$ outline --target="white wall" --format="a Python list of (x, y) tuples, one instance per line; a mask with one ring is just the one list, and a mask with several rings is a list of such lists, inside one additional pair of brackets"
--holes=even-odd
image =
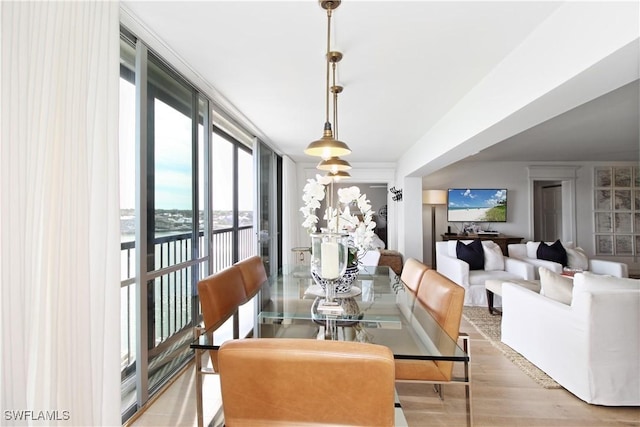
[[(525, 241), (533, 239), (533, 230), (531, 226), (531, 214), (532, 210), (529, 186), (528, 167), (532, 165), (540, 165), (540, 163), (514, 162), (461, 162), (434, 173), (423, 179), (423, 189), (445, 189), (455, 187), (494, 188), (508, 188), (507, 223), (492, 223), (492, 228), (504, 234), (523, 237)], [(591, 258), (595, 254), (593, 198), (594, 167), (624, 165), (638, 166), (637, 162), (620, 163), (602, 162), (576, 163), (570, 165), (578, 166), (576, 184), (576, 215), (575, 219), (577, 226), (576, 244), (582, 247)], [(426, 260), (431, 260), (431, 206), (423, 205), (423, 248)], [(446, 221), (446, 206), (437, 206), (436, 240), (441, 240), (440, 235), (447, 231), (447, 225), (451, 225), (453, 231), (457, 231), (456, 227)], [(599, 256), (597, 258), (614, 260), (627, 263), (631, 272), (640, 272), (639, 256), (631, 257)]]
[(403, 194), (402, 201), (397, 202), (399, 214), (398, 229), (403, 231), (399, 233), (398, 245), (398, 249), (403, 255), (404, 260), (410, 258), (414, 258), (422, 262), (428, 260), (423, 249), (423, 225), (421, 220), (421, 216), (423, 207), (422, 202), (422, 180), (418, 177), (405, 177), (402, 181), (402, 186)]

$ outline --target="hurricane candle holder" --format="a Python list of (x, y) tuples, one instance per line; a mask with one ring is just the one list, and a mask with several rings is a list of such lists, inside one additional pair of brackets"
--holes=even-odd
[(327, 232), (311, 233), (312, 250), (310, 266), (312, 275), (316, 281), (321, 280), (319, 284), (325, 288), (327, 300), (331, 301), (335, 296), (335, 286), (345, 272), (347, 264), (348, 248), (348, 235), (343, 233)]

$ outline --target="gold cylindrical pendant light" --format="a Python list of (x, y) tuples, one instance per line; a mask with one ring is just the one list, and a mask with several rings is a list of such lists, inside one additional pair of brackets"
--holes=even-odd
[[(341, 1), (337, 0), (331, 1), (321, 1), (320, 2), (321, 7), (327, 10), (327, 38), (326, 71), (326, 114), (323, 135), (321, 139), (314, 141), (308, 145), (304, 151), (306, 155), (318, 156), (326, 160), (332, 157), (337, 157), (347, 155), (351, 153), (351, 151), (347, 144), (334, 138), (332, 127), (329, 117), (329, 98), (330, 62), (337, 57), (333, 56), (330, 49), (330, 41), (331, 21), (332, 11), (340, 5)], [(343, 56), (340, 53), (340, 58)]]

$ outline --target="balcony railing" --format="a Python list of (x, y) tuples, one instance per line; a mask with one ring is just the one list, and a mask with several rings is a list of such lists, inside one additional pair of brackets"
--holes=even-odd
[[(152, 270), (158, 274), (149, 284), (148, 310), (153, 310), (153, 318), (149, 317), (149, 352), (150, 358), (161, 354), (177, 341), (180, 334), (190, 331), (193, 324), (194, 303), (199, 317), (195, 285), (192, 279), (192, 269), (196, 264), (204, 265), (211, 259), (211, 274), (233, 264), (233, 251), (234, 229), (213, 230), (211, 255), (205, 256), (206, 242), (203, 231), (199, 233), (198, 244), (199, 258), (195, 260), (192, 251), (192, 233), (177, 234), (159, 237), (154, 240), (153, 261), (154, 266)], [(135, 242), (130, 241), (121, 243), (121, 365), (123, 378), (127, 376), (127, 370), (132, 370), (136, 357), (136, 329), (135, 254)], [(255, 254), (253, 226), (239, 227), (237, 240), (239, 260)], [(198, 277), (202, 278), (208, 270), (200, 267)]]

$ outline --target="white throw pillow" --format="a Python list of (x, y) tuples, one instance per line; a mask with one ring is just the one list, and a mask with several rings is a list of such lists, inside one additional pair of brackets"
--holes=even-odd
[(492, 241), (482, 241), (483, 250), (484, 254), (484, 270), (489, 271), (503, 271), (505, 268), (504, 261), (504, 257), (501, 249), (499, 245)]
[(530, 258), (536, 259), (537, 257), (537, 250), (540, 242), (536, 242), (530, 241), (526, 243), (527, 255), (527, 257)]
[(568, 263), (568, 267), (574, 269), (587, 270), (589, 266), (588, 258), (586, 254), (582, 248), (578, 247), (573, 249), (569, 248), (565, 248), (567, 253)]
[(546, 268), (540, 266), (539, 271), (541, 287), (541, 294), (549, 298), (565, 304), (570, 305), (572, 301), (573, 285), (573, 281), (572, 279), (553, 272)]

